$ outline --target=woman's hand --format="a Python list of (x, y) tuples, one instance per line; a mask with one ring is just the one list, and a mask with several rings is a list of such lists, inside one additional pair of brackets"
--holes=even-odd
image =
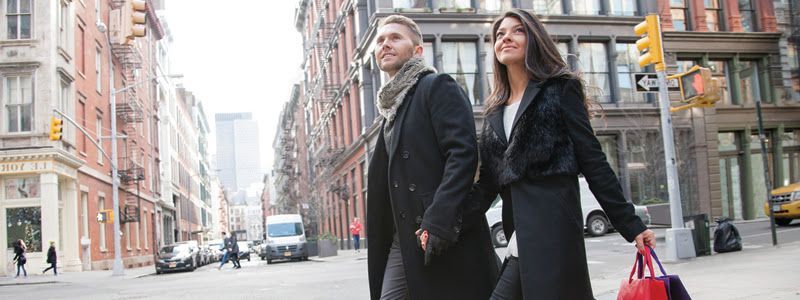
[(652, 248), (656, 248), (656, 238), (655, 234), (652, 230), (648, 229), (636, 236), (635, 241), (636, 248), (640, 251), (644, 251), (644, 246), (648, 246)]

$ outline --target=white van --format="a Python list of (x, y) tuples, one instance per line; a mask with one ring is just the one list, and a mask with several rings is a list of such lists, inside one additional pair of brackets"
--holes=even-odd
[(267, 217), (267, 238), (260, 254), (262, 260), (267, 260), (267, 264), (271, 264), (274, 259), (289, 259), (308, 260), (308, 251), (302, 218), (299, 214), (286, 214), (284, 215), (273, 215)]

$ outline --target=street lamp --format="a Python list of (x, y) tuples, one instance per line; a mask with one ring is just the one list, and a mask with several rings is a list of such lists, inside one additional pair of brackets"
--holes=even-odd
[[(124, 92), (141, 84), (162, 77), (179, 78), (183, 75), (156, 75), (145, 80), (141, 80), (118, 90), (115, 89), (113, 80), (109, 80), (110, 92), (111, 126), (111, 149), (112, 187), (112, 195), (113, 209), (116, 213), (120, 213), (119, 206), (119, 180), (117, 160), (118, 159), (117, 148), (117, 129), (116, 102), (115, 98), (117, 93)], [(120, 276), (124, 275), (124, 269), (121, 257), (121, 243), (119, 234), (121, 226), (120, 225), (119, 217), (113, 219), (114, 245), (114, 251), (113, 276)], [(109, 58), (109, 66), (113, 66), (113, 46), (111, 42), (111, 35), (106, 31), (107, 27), (101, 20), (97, 20), (98, 29), (101, 33), (105, 32), (110, 53)], [(99, 150), (102, 151), (102, 146)]]

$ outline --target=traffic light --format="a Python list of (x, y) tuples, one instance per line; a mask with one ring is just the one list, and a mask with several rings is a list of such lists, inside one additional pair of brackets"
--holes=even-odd
[(98, 211), (97, 217), (96, 217), (98, 222), (101, 223), (112, 223), (114, 219), (113, 210), (100, 210), (102, 211)]
[(138, 37), (144, 37), (146, 34), (146, 0), (131, 0), (127, 1), (129, 8), (123, 12), (130, 15), (130, 28), (126, 35), (128, 39), (132, 40)]
[(663, 59), (663, 53), (659, 17), (657, 14), (649, 14), (644, 21), (635, 26), (634, 30), (637, 36), (643, 37), (636, 41), (637, 48), (640, 52), (644, 51), (646, 52), (640, 53), (639, 64), (641, 67), (645, 67), (646, 65), (655, 64), (656, 70), (659, 71), (663, 71), (666, 69)]
[(673, 79), (677, 79), (679, 84), (681, 98), (680, 101), (688, 104), (670, 108), (671, 113), (695, 107), (712, 107), (715, 103), (721, 99), (721, 94), (722, 90), (719, 80), (712, 77), (710, 69), (697, 66), (693, 66), (690, 70), (684, 73), (670, 76), (668, 78)]
[(63, 120), (55, 117), (51, 117), (49, 139), (52, 141), (57, 141), (62, 139), (63, 125)]

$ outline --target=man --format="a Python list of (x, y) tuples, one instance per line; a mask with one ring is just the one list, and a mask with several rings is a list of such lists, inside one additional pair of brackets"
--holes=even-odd
[(360, 223), (358, 217), (354, 218), (349, 227), (350, 230), (353, 237), (354, 243), (354, 245), (356, 252), (360, 252), (360, 233), (362, 228), (362, 224)]
[(222, 250), (224, 251), (223, 257), (219, 266), (218, 269), (221, 269), (224, 264), (228, 261), (231, 252), (230, 250), (231, 248), (229, 247), (230, 243), (230, 239), (227, 237), (226, 232), (222, 232), (221, 235), (223, 238)]
[(478, 153), (472, 108), (465, 93), (450, 75), (438, 74), (424, 63), (421, 31), (415, 22), (406, 17), (394, 15), (383, 20), (378, 28), (374, 54), (380, 69), (388, 74), (389, 80), (380, 89), (376, 105), (382, 117), (377, 143), (369, 165), (367, 222), (369, 245), (368, 265), (371, 299), (488, 299), (497, 279), (497, 264), (486, 221), (477, 203), (472, 203), (468, 196), (477, 167)]

